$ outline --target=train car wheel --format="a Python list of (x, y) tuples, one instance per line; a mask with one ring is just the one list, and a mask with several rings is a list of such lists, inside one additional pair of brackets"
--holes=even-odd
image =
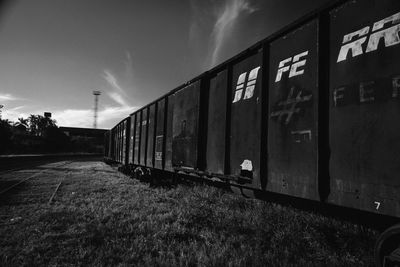
[(400, 224), (398, 224), (392, 227), (391, 227), (385, 231), (381, 234), (376, 242), (374, 254), (375, 254), (375, 260), (376, 266), (380, 267), (395, 266), (400, 266)]

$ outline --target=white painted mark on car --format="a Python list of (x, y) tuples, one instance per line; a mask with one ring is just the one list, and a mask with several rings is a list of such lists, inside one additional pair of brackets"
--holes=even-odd
[[(251, 70), (248, 76), (247, 83), (246, 84), (247, 73), (248, 72), (241, 73), (238, 78), (235, 90), (234, 98), (232, 102), (233, 103), (235, 103), (241, 100), (243, 95), (243, 91), (245, 91), (243, 99), (249, 99), (253, 97), (256, 83), (260, 66), (257, 67)], [(245, 90), (244, 89), (245, 86)]]
[[(371, 52), (378, 50), (380, 41), (383, 39), (385, 48), (400, 44), (400, 38), (399, 34), (400, 30), (400, 11), (388, 17), (378, 21), (374, 23), (371, 30), (371, 26), (366, 26), (360, 29), (350, 33), (344, 35), (341, 48), (340, 49), (337, 60), (337, 63), (344, 61), (347, 59), (348, 54), (351, 54), (350, 58), (352, 58)], [(364, 52), (362, 45), (367, 41), (368, 38), (368, 42)]]
[[(281, 81), (283, 74), (284, 73), (289, 71), (289, 75), (288, 78), (294, 77), (297, 76), (304, 74), (304, 68), (302, 69), (300, 68), (305, 66), (306, 64), (306, 59), (301, 59), (307, 56), (309, 51), (305, 51), (301, 53), (294, 56), (292, 61), (292, 57), (290, 57), (279, 62), (278, 69), (276, 77), (275, 82), (277, 82)], [(294, 63), (290, 65), (285, 65), (290, 63)]]
[(312, 139), (312, 131), (310, 130), (299, 130), (295, 131), (291, 131), (291, 133), (293, 136), (296, 143), (300, 143), (306, 141), (304, 142), (311, 141)]
[(241, 165), (240, 165), (242, 170), (252, 171), (253, 169), (252, 162), (249, 160), (245, 159)]

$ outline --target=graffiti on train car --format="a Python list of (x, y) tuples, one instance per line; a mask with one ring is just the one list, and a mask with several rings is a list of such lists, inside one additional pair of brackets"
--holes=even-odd
[(279, 123), (284, 120), (284, 124), (287, 125), (290, 123), (295, 114), (301, 114), (305, 107), (310, 106), (312, 98), (312, 93), (305, 90), (297, 89), (296, 87), (292, 86), (288, 95), (286, 99), (281, 100), (277, 103), (276, 103), (274, 108), (270, 115), (271, 118), (277, 118)]
[(241, 73), (238, 78), (236, 87), (235, 92), (234, 98), (232, 103), (235, 103), (242, 99), (244, 85), (246, 81), (246, 78), (248, 78), (247, 81), (244, 95), (243, 99), (249, 99), (254, 95), (254, 91), (260, 66), (258, 66), (250, 71), (248, 77), (247, 76), (247, 72)]
[(350, 104), (357, 104), (370, 103), (380, 101), (386, 101), (390, 99), (397, 98), (399, 97), (400, 85), (400, 75), (390, 78), (385, 78), (376, 80), (368, 81), (361, 82), (339, 87), (333, 90), (333, 103), (334, 107), (346, 106)]
[(155, 156), (155, 160), (157, 161), (161, 161), (162, 159), (162, 151), (163, 139), (163, 135), (158, 135), (157, 137), (156, 135), (156, 139)]
[[(400, 30), (400, 12), (378, 21), (374, 23), (372, 27), (372, 32), (370, 26), (366, 26), (358, 30), (348, 34), (344, 35), (341, 48), (337, 59), (337, 63), (343, 61), (347, 60), (347, 56), (351, 51), (351, 57), (355, 57), (363, 54), (375, 51), (378, 49), (380, 41), (383, 39), (384, 41), (384, 47), (388, 47), (396, 45), (400, 43), (400, 38), (399, 34)], [(368, 40), (367, 45), (364, 52), (362, 45)], [(353, 39), (358, 37), (358, 39), (354, 40)]]
[[(298, 76), (304, 74), (304, 69), (299, 69), (306, 65), (306, 59), (302, 59), (308, 55), (309, 51), (305, 51), (292, 57), (290, 57), (279, 62), (278, 69), (275, 81), (276, 82), (282, 81), (281, 80), (284, 72), (288, 72), (289, 70), (289, 78), (296, 76)], [(289, 63), (293, 63), (290, 65), (285, 65)]]
[(310, 142), (312, 139), (312, 131), (309, 129), (305, 130), (301, 130), (291, 131), (291, 133), (293, 140), (295, 143)]

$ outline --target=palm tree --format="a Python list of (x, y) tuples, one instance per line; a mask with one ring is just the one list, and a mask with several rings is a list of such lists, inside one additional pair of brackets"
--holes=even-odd
[(23, 117), (19, 118), (18, 117), (18, 121), (20, 122), (17, 122), (21, 125), (25, 125), (23, 126), (28, 127), (28, 119), (24, 119)]
[(42, 136), (44, 132), (47, 128), (54, 127), (56, 127), (56, 121), (46, 117), (44, 117), (40, 115), (33, 115), (31, 114), (28, 120), (29, 122), (29, 126), (31, 133), (33, 133), (35, 135)]
[(21, 125), (25, 127), (26, 128), (28, 128), (28, 119), (23, 119), (25, 118), (21, 117), (17, 119), (19, 120), (12, 125), (15, 126), (15, 127)]

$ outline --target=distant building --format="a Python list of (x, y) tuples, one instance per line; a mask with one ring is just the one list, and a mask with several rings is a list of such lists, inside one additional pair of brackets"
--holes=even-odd
[(101, 138), (101, 142), (103, 142), (104, 138), (104, 134), (109, 130), (103, 129), (84, 128), (72, 127), (60, 127), (58, 128), (73, 140), (75, 138)]
[(109, 130), (103, 129), (84, 128), (68, 127), (58, 127), (62, 132), (69, 137), (72, 143), (76, 150), (91, 152), (95, 152), (102, 153), (104, 149), (104, 135)]

